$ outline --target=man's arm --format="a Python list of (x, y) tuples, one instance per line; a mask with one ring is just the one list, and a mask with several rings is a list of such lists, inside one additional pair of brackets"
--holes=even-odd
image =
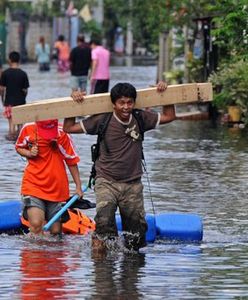
[[(84, 130), (83, 130), (81, 125), (80, 122), (76, 122), (75, 116), (70, 118), (65, 118), (64, 121), (63, 126), (63, 130), (68, 133), (84, 133)], [(84, 97), (86, 94), (86, 92), (84, 91), (73, 91), (71, 95), (72, 99), (76, 102), (81, 103), (84, 101)]]
[(91, 73), (91, 80), (92, 78), (93, 77), (97, 67), (97, 61), (95, 58), (93, 61), (92, 59)]
[(84, 132), (80, 124), (80, 123), (75, 121), (75, 117), (71, 117), (73, 118), (65, 118), (64, 121), (63, 126), (63, 130), (68, 133), (84, 133)]
[(163, 124), (168, 123), (176, 119), (175, 110), (175, 109), (174, 105), (166, 105), (168, 106), (163, 106), (163, 110), (160, 116), (160, 120), (159, 124)]
[[(176, 119), (175, 110), (175, 109), (174, 105), (167, 105), (162, 107), (164, 108), (160, 114), (160, 119), (159, 124), (163, 124), (168, 123)], [(157, 87), (157, 91), (161, 93), (163, 93), (167, 88), (167, 83), (162, 81), (161, 81), (156, 85)]]
[(22, 89), (23, 92), (25, 96), (27, 96), (28, 90), (29, 89)]
[(5, 86), (0, 85), (0, 94), (2, 101), (3, 105), (4, 104), (5, 96), (6, 89)]

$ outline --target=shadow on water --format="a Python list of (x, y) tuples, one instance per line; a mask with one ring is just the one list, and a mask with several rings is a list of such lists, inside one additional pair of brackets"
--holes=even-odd
[[(167, 212), (196, 213), (202, 217), (204, 228), (203, 242), (198, 245), (171, 243), (159, 240), (143, 249), (141, 255), (126, 255), (122, 252), (111, 252), (105, 257), (91, 256), (90, 236), (65, 236), (62, 242), (31, 242), (19, 236), (0, 235), (0, 269), (0, 299), (59, 299), (198, 299), (247, 299), (248, 295), (247, 273), (248, 257), (248, 244), (247, 233), (248, 223), (246, 210), (247, 202), (248, 179), (247, 132), (231, 130), (221, 125), (214, 129), (208, 121), (193, 122), (189, 121), (176, 121), (146, 134), (144, 146), (147, 168), (151, 185), (152, 202), (148, 183), (144, 175), (145, 208), (150, 214), (154, 205), (156, 213)], [(13, 143), (5, 141), (4, 136), (7, 130), (6, 120), (0, 115), (0, 142), (1, 166), (0, 170), (1, 190), (1, 200), (19, 199), (20, 185), (25, 162), (15, 152)], [(70, 94), (68, 74), (57, 74), (54, 65), (50, 73), (41, 75), (37, 71), (37, 65), (24, 65), (30, 77), (31, 86), (28, 97), (28, 102), (40, 99), (63, 97)], [(111, 69), (111, 86), (120, 81), (129, 81), (139, 88), (144, 88), (154, 83), (157, 69), (153, 66), (122, 67), (114, 65)], [(90, 147), (96, 138), (90, 136), (74, 135), (73, 139), (81, 159), (79, 166), (83, 182), (87, 182), (91, 166)], [(94, 194), (92, 190), (86, 194), (88, 199), (94, 201)], [(95, 209), (86, 211), (91, 218), (95, 213)]]

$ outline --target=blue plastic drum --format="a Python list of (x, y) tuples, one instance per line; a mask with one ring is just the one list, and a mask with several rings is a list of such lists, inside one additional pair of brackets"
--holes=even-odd
[(156, 222), (157, 234), (159, 238), (164, 239), (184, 241), (201, 241), (203, 237), (203, 228), (202, 219), (198, 215), (192, 214), (165, 213), (164, 214), (160, 214), (155, 217)]

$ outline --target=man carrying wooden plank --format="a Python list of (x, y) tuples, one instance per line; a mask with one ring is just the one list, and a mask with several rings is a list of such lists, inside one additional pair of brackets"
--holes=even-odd
[[(119, 206), (122, 221), (122, 228), (125, 233), (124, 237), (126, 249), (137, 251), (146, 245), (146, 240), (145, 236), (147, 229), (147, 224), (145, 218), (145, 214), (143, 196), (143, 186), (141, 181), (142, 173), (142, 145), (144, 132), (155, 128), (160, 124), (166, 124), (176, 119), (174, 105), (163, 106), (163, 109), (161, 113), (145, 110), (140, 110), (134, 109), (137, 94), (135, 89), (130, 83), (119, 83), (111, 89), (110, 97), (111, 97), (113, 113), (106, 113), (93, 115), (86, 119), (76, 122), (74, 117), (64, 119), (64, 130), (69, 133), (84, 133), (94, 135), (98, 134), (98, 143), (93, 147), (95, 166), (92, 176), (95, 177), (96, 209), (96, 231), (92, 238), (92, 248), (98, 250), (106, 250), (106, 239), (114, 239), (118, 234), (115, 219), (115, 212)], [(72, 95), (73, 101), (80, 102), (84, 100), (84, 93), (77, 92)], [(161, 82), (157, 86), (157, 93), (163, 93), (167, 87), (165, 83)]]
[[(161, 91), (165, 88), (164, 84), (159, 84), (158, 87), (137, 90), (137, 99), (135, 87), (124, 84), (118, 85), (111, 90), (111, 95), (108, 93), (84, 96), (81, 92), (76, 92), (72, 95), (74, 100), (70, 97), (43, 100), (19, 106), (13, 107), (13, 123), (18, 124), (29, 122), (51, 119), (70, 118), (65, 120), (64, 126), (67, 132), (97, 134), (102, 131), (99, 141), (100, 147), (100, 158), (97, 154), (97, 148), (93, 147), (95, 155), (97, 174), (96, 192), (98, 199), (97, 215), (96, 217), (99, 231), (105, 233), (98, 235), (101, 240), (93, 239), (93, 247), (98, 243), (104, 247), (103, 238), (115, 236), (116, 232), (114, 214), (117, 207), (122, 205), (123, 227), (132, 233), (132, 229), (139, 234), (126, 236), (126, 244), (128, 248), (138, 249), (145, 245), (144, 236), (146, 225), (144, 218), (142, 187), (140, 179), (142, 174), (141, 165), (142, 146), (143, 132), (155, 128), (158, 123), (162, 124), (175, 119), (174, 104), (199, 103), (207, 102), (212, 100), (213, 94), (211, 83), (193, 83), (189, 84), (172, 85), (167, 87), (166, 91), (158, 93), (157, 90)], [(114, 188), (117, 184), (122, 194), (127, 188), (127, 195), (129, 191), (127, 187), (131, 187), (132, 196), (129, 200), (129, 195), (116, 200), (113, 198)], [(160, 115), (146, 111), (140, 113), (133, 108), (142, 108), (164, 106), (163, 111)], [(75, 123), (75, 117), (80, 116), (92, 115), (99, 114), (79, 123)], [(112, 212), (108, 221), (108, 210)], [(105, 197), (100, 197), (103, 190)], [(108, 222), (111, 227), (106, 229)], [(100, 216), (103, 211), (104, 219)], [(105, 124), (105, 129), (100, 125)], [(137, 222), (135, 218), (138, 214)], [(114, 116), (110, 113), (114, 112)]]

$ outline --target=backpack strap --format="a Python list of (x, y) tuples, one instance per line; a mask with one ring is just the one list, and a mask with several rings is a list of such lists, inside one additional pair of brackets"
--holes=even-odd
[(109, 123), (112, 117), (113, 113), (112, 112), (110, 113), (106, 113), (106, 115), (105, 115), (103, 120), (99, 127), (97, 140), (97, 144), (99, 144), (99, 151), (100, 149), (100, 143), (103, 141), (106, 148), (106, 151), (109, 152), (109, 149), (105, 141), (104, 136), (105, 138), (105, 133), (107, 129)]
[(143, 142), (144, 138), (144, 134), (145, 130), (144, 129), (144, 120), (141, 112), (143, 111), (139, 109), (133, 109), (133, 112), (132, 113), (138, 124), (139, 129), (142, 139)]
[(97, 135), (97, 139), (96, 143), (91, 146), (91, 156), (93, 164), (92, 167), (90, 175), (88, 185), (90, 189), (93, 183), (94, 186), (96, 174), (95, 163), (98, 158), (100, 154), (100, 143), (103, 141), (107, 152), (109, 152), (109, 149), (106, 143), (104, 138), (105, 134), (107, 128), (113, 113), (106, 113), (106, 114), (103, 119), (102, 122), (99, 127)]

